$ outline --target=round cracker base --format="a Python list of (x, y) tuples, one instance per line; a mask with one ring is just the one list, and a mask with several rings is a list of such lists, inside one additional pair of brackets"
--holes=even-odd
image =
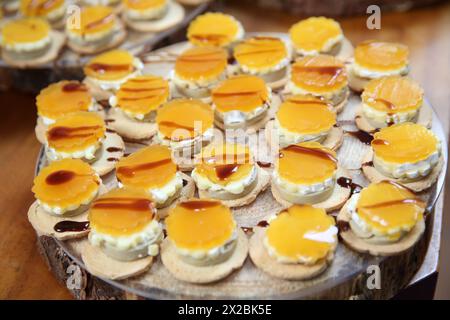
[(125, 13), (121, 16), (127, 26), (136, 31), (143, 32), (158, 32), (166, 30), (176, 25), (182, 21), (185, 15), (185, 11), (183, 7), (178, 3), (174, 1), (169, 1), (168, 5), (168, 9), (166, 13), (162, 18), (158, 19), (145, 21), (146, 20), (138, 21), (134, 21), (129, 19)]
[(52, 215), (44, 211), (36, 200), (30, 207), (28, 211), (28, 219), (31, 224), (35, 230), (39, 235), (44, 235), (53, 237), (59, 240), (64, 240), (80, 238), (87, 236), (90, 230), (89, 229), (78, 232), (58, 232), (54, 230), (54, 226), (59, 222), (68, 220), (69, 221), (74, 221), (81, 222), (88, 221), (88, 212), (87, 210), (79, 215), (67, 217), (60, 217)]
[(97, 54), (114, 48), (118, 46), (124, 42), (127, 36), (127, 32), (122, 22), (118, 19), (119, 28), (114, 34), (109, 42), (105, 44), (99, 45), (80, 45), (69, 40), (67, 44), (70, 49), (77, 53), (84, 55), (88, 55)]
[(248, 239), (244, 232), (238, 227), (238, 234), (236, 246), (230, 257), (226, 260), (220, 263), (208, 266), (195, 266), (187, 263), (180, 259), (176, 250), (176, 248), (168, 238), (163, 241), (161, 247), (161, 259), (163, 264), (176, 279), (187, 282), (201, 284), (214, 282), (222, 279), (228, 276), (235, 270), (241, 268), (245, 261), (248, 253)]
[(332, 261), (334, 254), (332, 253), (328, 255), (326, 259), (324, 259), (313, 265), (297, 264), (285, 264), (277, 262), (276, 260), (269, 255), (263, 243), (265, 232), (265, 228), (254, 227), (254, 233), (250, 239), (249, 244), (249, 255), (254, 265), (266, 273), (274, 277), (289, 280), (305, 280), (313, 278), (324, 272)]
[(6, 50), (2, 50), (1, 55), (4, 62), (10, 66), (22, 69), (23, 68), (29, 68), (38, 67), (53, 61), (58, 57), (61, 50), (66, 42), (66, 37), (64, 33), (57, 31), (53, 30), (49, 32), (52, 39), (50, 47), (47, 52), (43, 55), (39, 57), (33, 59), (27, 60), (17, 60), (12, 56), (11, 56), (4, 51)]
[[(439, 174), (443, 167), (444, 163), (444, 159), (441, 155), (436, 166), (432, 170), (429, 175), (422, 179), (415, 181), (410, 182), (406, 182), (400, 179), (396, 179), (391, 177), (386, 176), (382, 173), (377, 170), (374, 166), (369, 166), (363, 165), (362, 170), (364, 174), (370, 182), (375, 183), (386, 180), (394, 181), (416, 192), (420, 192), (429, 188), (436, 182), (439, 177)], [(368, 163), (373, 161), (373, 150), (369, 150), (363, 158), (362, 163)]]
[[(115, 169), (115, 164), (124, 156), (125, 146), (124, 142), (118, 134), (114, 133), (106, 132), (105, 139), (102, 144), (101, 148), (96, 155), (98, 158), (92, 164), (91, 162), (91, 167), (101, 176), (105, 175)], [(108, 148), (117, 148), (117, 151), (108, 151)]]
[(132, 261), (121, 261), (113, 259), (108, 256), (99, 248), (87, 243), (84, 247), (81, 256), (87, 270), (92, 274), (99, 277), (114, 280), (121, 280), (139, 275), (149, 270), (153, 263), (154, 258), (151, 256)]
[(138, 141), (151, 139), (157, 132), (157, 127), (156, 123), (152, 122), (144, 122), (133, 119), (123, 114), (121, 110), (117, 108), (110, 108), (108, 115), (108, 127), (126, 139), (131, 140)]
[[(248, 193), (240, 198), (234, 199), (225, 200), (219, 199), (222, 203), (231, 208), (236, 207), (241, 207), (249, 204), (253, 202), (261, 192), (262, 192), (269, 186), (270, 182), (270, 174), (264, 170), (257, 166), (257, 182), (253, 189)], [(199, 198), (212, 198), (208, 191), (202, 190), (198, 190)]]
[(182, 173), (181, 174), (183, 180), (183, 184), (185, 184), (182, 189), (179, 197), (168, 206), (166, 207), (157, 209), (157, 213), (160, 218), (162, 219), (168, 216), (169, 212), (173, 208), (180, 202), (191, 198), (194, 197), (195, 191), (195, 182), (189, 175)]
[[(391, 256), (400, 254), (412, 248), (420, 239), (425, 230), (425, 223), (423, 218), (412, 230), (397, 243), (389, 244), (378, 244), (368, 243), (355, 235), (351, 228), (345, 231), (340, 231), (340, 235), (345, 244), (351, 249), (358, 252), (366, 254), (367, 253), (376, 256)], [(338, 214), (337, 218), (337, 222), (343, 221), (344, 222), (349, 222), (350, 216), (347, 209), (347, 205), (345, 205)]]
[[(350, 196), (351, 194), (351, 189), (343, 187), (336, 183), (332, 193), (330, 197), (323, 201), (312, 205), (314, 207), (318, 208), (322, 208), (329, 212), (339, 209), (343, 206)], [(271, 190), (272, 194), (276, 201), (284, 207), (287, 208), (295, 204), (286, 200), (282, 197), (280, 192), (272, 180), (271, 185)], [(338, 168), (336, 180), (341, 177), (351, 178), (351, 176), (346, 170), (342, 168)]]
[[(367, 120), (362, 111), (362, 103), (357, 108), (355, 112), (355, 123), (358, 128), (363, 131), (370, 133), (374, 132), (380, 128), (375, 127)], [(415, 123), (420, 124), (428, 128), (431, 128), (432, 122), (432, 110), (430, 105), (425, 101), (424, 101), (422, 106), (419, 111)]]

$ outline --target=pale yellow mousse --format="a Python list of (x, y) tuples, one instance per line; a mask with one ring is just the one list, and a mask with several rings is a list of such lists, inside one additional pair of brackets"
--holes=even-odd
[(441, 151), (441, 147), (440, 142), (432, 131), (421, 125), (412, 123), (403, 123), (382, 129), (374, 134), (374, 138), (371, 143), (374, 153), (373, 163), (377, 170), (390, 177), (407, 180), (416, 180), (427, 176), (438, 163)]
[(349, 223), (352, 231), (360, 238), (369, 243), (384, 244), (389, 244), (398, 242), (405, 236), (422, 220), (425, 209), (425, 203), (421, 200), (412, 192), (408, 189), (396, 183), (388, 181), (384, 181), (377, 183), (373, 183), (364, 189), (359, 193), (353, 195), (346, 206), (350, 214), (350, 219)]
[(217, 87), (213, 89), (211, 94), (213, 106), (215, 110), (215, 115), (217, 120), (223, 123), (225, 128), (242, 128), (246, 126), (257, 122), (265, 117), (270, 106), (272, 95), (271, 90), (262, 78), (250, 75), (239, 75), (227, 79), (221, 82)]
[(295, 95), (286, 99), (281, 105), (275, 116), (274, 127), (277, 132), (280, 146), (284, 147), (289, 145), (307, 141), (314, 141), (323, 142), (332, 128), (336, 123), (336, 115), (332, 110), (330, 105), (323, 100), (313, 96), (307, 95)]
[(42, 90), (36, 98), (36, 103), (38, 116), (42, 118), (44, 124), (49, 125), (55, 122), (56, 119), (74, 112), (83, 111), (97, 111), (97, 105), (85, 85), (77, 81), (64, 80), (53, 84), (52, 84)]
[(28, 55), (31, 57), (36, 57), (44, 54), (49, 49), (52, 40), (50, 34), (51, 28), (48, 22), (39, 18), (22, 18), (9, 21), (4, 24), (1, 29), (1, 36), (0, 41), (2, 49), (12, 54), (19, 55)]
[(70, 41), (80, 46), (100, 46), (108, 43), (111, 41), (114, 34), (120, 27), (118, 24), (118, 19), (112, 7), (104, 6), (87, 6), (82, 8), (78, 21), (73, 21), (73, 19), (68, 19), (66, 25), (66, 32)]
[(195, 18), (188, 27), (187, 36), (188, 40), (194, 45), (199, 46), (209, 45), (223, 47), (228, 47), (233, 43), (243, 38), (244, 30), (240, 22), (233, 17), (229, 15), (221, 13), (206, 13)]
[(370, 124), (376, 128), (381, 128), (390, 125), (410, 121), (414, 122), (417, 118), (418, 114), (423, 103), (423, 89), (414, 81), (406, 77), (394, 76), (389, 76), (371, 80), (366, 86), (361, 96), (362, 100), (362, 110), (363, 116), (367, 119)]
[(23, 16), (28, 17), (40, 17), (52, 22), (58, 21), (64, 17), (66, 9), (66, 4), (65, 0), (20, 0), (20, 11)]
[(191, 199), (180, 203), (172, 210), (166, 219), (167, 235), (169, 239), (176, 248), (179, 257), (188, 263), (195, 265), (213, 265), (225, 261), (233, 252), (236, 246), (237, 238), (237, 226), (230, 209), (217, 200), (203, 199)]
[(38, 175), (34, 179), (32, 191), (41, 207), (50, 214), (57, 215), (73, 215), (81, 213), (87, 209), (86, 207), (96, 196), (99, 190), (101, 180), (90, 165), (78, 159), (62, 159), (64, 160), (54, 161), (40, 171)]
[(46, 149), (47, 157), (52, 161), (65, 158), (78, 158), (90, 161), (97, 159), (96, 152), (100, 147), (105, 137), (106, 129), (105, 124), (102, 117), (95, 113), (89, 112), (75, 112), (59, 118), (52, 124), (48, 128), (46, 132)]
[(156, 110), (169, 99), (169, 82), (161, 77), (149, 75), (139, 76), (128, 79), (125, 83), (122, 84), (116, 94), (109, 99), (110, 106), (117, 108), (130, 118), (143, 121), (151, 121), (156, 115)]
[(121, 85), (129, 79), (140, 75), (143, 65), (141, 61), (126, 50), (115, 49), (98, 55), (91, 59), (84, 67), (84, 72), (88, 80), (98, 85), (101, 89), (113, 91), (118, 90)]
[(123, 261), (131, 261), (148, 256), (156, 256), (159, 252), (159, 244), (163, 237), (162, 227), (158, 220), (155, 208), (149, 196), (143, 191), (127, 188), (120, 188), (111, 190), (94, 201), (91, 206), (89, 212), (89, 218), (91, 230), (89, 234), (89, 242), (93, 245), (98, 247), (113, 259)]
[(309, 205), (293, 205), (270, 219), (269, 224), (265, 232), (264, 245), (267, 251), (272, 258), (281, 263), (312, 265), (323, 262), (333, 253), (338, 243), (337, 234), (337, 229), (333, 217), (329, 216), (324, 209), (315, 208)]
[(121, 186), (137, 188), (144, 190), (150, 195), (158, 208), (167, 206), (179, 195), (183, 186), (183, 181), (181, 176), (177, 169), (177, 165), (171, 160), (171, 152), (168, 147), (160, 145), (155, 145), (143, 148), (121, 159), (116, 165), (116, 174)]
[(334, 48), (340, 45), (343, 39), (343, 33), (339, 23), (332, 19), (323, 17), (311, 17), (294, 24), (289, 31), (290, 39), (297, 54), (306, 56), (317, 55), (323, 53), (332, 54)]
[(323, 146), (317, 142), (304, 142), (286, 147), (280, 150), (280, 154), (275, 164), (275, 169), (272, 174), (274, 184), (283, 198), (290, 203), (302, 204), (306, 203), (313, 204), (323, 201), (332, 195), (335, 185), (335, 178), (338, 167), (336, 153), (330, 149)]
[(170, 0), (124, 0), (123, 3), (125, 13), (129, 19), (134, 20), (151, 20), (158, 19), (162, 17), (167, 13), (168, 9), (168, 5)]
[(257, 167), (253, 160), (248, 147), (240, 144), (230, 143), (211, 145), (202, 150), (201, 162), (196, 166), (191, 175), (199, 189), (207, 191), (212, 197), (220, 199), (230, 199), (242, 197), (252, 191), (257, 179)]
[(286, 87), (294, 94), (309, 94), (317, 97), (321, 97), (329, 101), (335, 106), (344, 101), (348, 93), (348, 84), (346, 71), (343, 62), (333, 56), (327, 55), (319, 55), (315, 56), (307, 56), (298, 58), (291, 67), (290, 81)]

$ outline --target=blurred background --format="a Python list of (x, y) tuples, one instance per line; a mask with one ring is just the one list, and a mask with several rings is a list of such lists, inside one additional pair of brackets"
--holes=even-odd
[[(322, 15), (331, 16), (341, 23), (345, 36), (354, 44), (370, 38), (400, 42), (406, 44), (410, 49), (411, 71), (410, 76), (420, 83), (424, 89), (426, 97), (434, 107), (440, 118), (448, 136), (450, 119), (450, 2), (435, 0), (386, 0), (382, 1), (348, 0), (229, 0), (213, 2), (208, 9), (225, 12), (233, 15), (242, 22), (246, 31), (265, 31), (286, 32), (291, 25), (301, 19), (313, 15)], [(0, 196), (0, 206), (2, 214), (0, 221), (0, 250), (2, 257), (0, 261), (0, 299), (71, 299), (69, 292), (55, 280), (35, 246), (35, 233), (26, 218), (27, 209), (34, 199), (30, 190), (34, 173), (34, 163), (41, 145), (35, 140), (34, 131), (36, 113), (33, 94), (19, 91), (2, 82), (0, 86), (0, 106), (2, 110), (0, 121)], [(446, 192), (450, 187), (448, 178), (445, 189), (441, 196), (444, 203), (439, 273), (434, 297), (438, 299), (450, 299), (450, 215), (450, 194)], [(381, 29), (370, 30), (366, 28), (367, 6), (377, 4), (381, 9)], [(180, 29), (178, 33), (159, 41), (158, 46), (183, 39), (186, 30)], [(436, 274), (429, 278), (427, 287), (436, 285)], [(423, 298), (419, 289), (411, 298)]]

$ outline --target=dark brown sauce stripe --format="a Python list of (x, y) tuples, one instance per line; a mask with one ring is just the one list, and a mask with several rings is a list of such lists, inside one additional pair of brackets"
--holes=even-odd
[(221, 203), (217, 201), (207, 201), (200, 200), (196, 201), (192, 201), (182, 202), (179, 204), (180, 207), (191, 210), (199, 210), (211, 208), (221, 205)]
[(359, 131), (345, 131), (345, 133), (350, 135), (356, 138), (361, 142), (367, 145), (370, 145), (373, 139), (374, 139), (372, 134), (371, 136), (371, 134), (361, 130), (357, 130)]
[(108, 147), (106, 150), (106, 151), (111, 152), (118, 152), (123, 151), (123, 149), (119, 147)]
[(219, 165), (215, 166), (215, 171), (217, 176), (220, 180), (224, 180), (231, 176), (231, 175), (237, 171), (240, 166), (239, 164), (226, 164), (222, 165)]
[(131, 177), (135, 175), (138, 171), (141, 171), (155, 168), (172, 162), (173, 161), (169, 158), (165, 159), (164, 159), (152, 162), (129, 166), (122, 166), (117, 168), (117, 173), (126, 176)]
[(88, 91), (87, 87), (83, 84), (78, 82), (69, 82), (62, 87), (62, 91), (65, 92), (84, 92)]
[(75, 178), (76, 174), (75, 172), (68, 170), (59, 170), (50, 174), (46, 177), (45, 182), (49, 185), (58, 185), (63, 184)]
[(55, 223), (54, 230), (59, 233), (68, 232), (82, 232), (88, 230), (90, 226), (90, 222), (88, 221), (77, 221), (66, 220)]
[(122, 209), (138, 211), (146, 211), (148, 210), (153, 211), (153, 205), (150, 199), (136, 198), (123, 198), (117, 197), (119, 198), (108, 197), (110, 198), (102, 198), (98, 199), (93, 203), (92, 208), (97, 209)]
[(91, 69), (96, 72), (118, 71), (128, 71), (132, 69), (132, 66), (128, 64), (113, 64), (97, 63), (87, 64), (87, 68)]
[[(51, 140), (56, 140), (68, 138), (74, 138), (87, 137), (92, 135), (93, 134), (92, 130), (96, 130), (101, 128), (101, 126), (89, 126), (71, 127), (58, 126), (51, 128), (47, 133), (48, 139)], [(85, 133), (76, 133), (78, 132), (83, 132)]]
[(345, 177), (339, 177), (336, 182), (337, 182), (338, 185), (344, 188), (348, 188), (351, 190), (351, 194), (355, 193), (359, 193), (362, 189), (363, 187), (360, 185), (353, 182), (352, 179)]

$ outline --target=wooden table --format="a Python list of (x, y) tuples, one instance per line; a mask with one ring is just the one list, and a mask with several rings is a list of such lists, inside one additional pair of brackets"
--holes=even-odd
[[(34, 135), (36, 112), (33, 96), (12, 92), (0, 93), (0, 104), (2, 112), (0, 120), (0, 200), (1, 216), (0, 223), (0, 252), (2, 256), (0, 260), (0, 299), (71, 299), (70, 295), (54, 278), (37, 251), (35, 245), (35, 234), (26, 217), (26, 212), (33, 199), (31, 191), (35, 162), (40, 146)], [(402, 42), (410, 46), (412, 71), (410, 75), (422, 84), (428, 98), (439, 114), (447, 133), (449, 125), (450, 91), (448, 85), (450, 81), (450, 3), (440, 5), (404, 13), (390, 13), (382, 14), (381, 30), (366, 30), (365, 17), (344, 18), (340, 20), (346, 36), (354, 43), (370, 38), (374, 38)], [(222, 9), (232, 14), (242, 22), (247, 31), (273, 31), (286, 32), (290, 25), (301, 18), (284, 13), (266, 12), (249, 5), (228, 0)], [(443, 232), (441, 251), (441, 269), (436, 296), (442, 298), (450, 298), (450, 285), (444, 281), (450, 279), (450, 232)], [(450, 226), (450, 220), (444, 209), (443, 230), (448, 231)], [(450, 196), (445, 196), (445, 203), (450, 205)]]

